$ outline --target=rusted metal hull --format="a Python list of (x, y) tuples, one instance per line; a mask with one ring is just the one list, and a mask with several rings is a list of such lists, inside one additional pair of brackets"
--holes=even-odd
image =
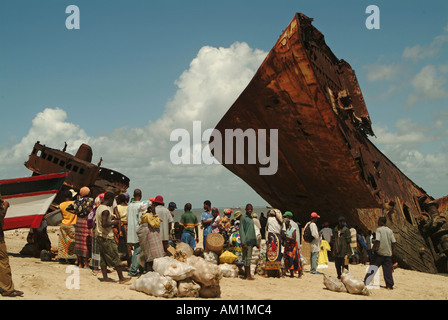
[(92, 163), (92, 151), (89, 145), (82, 144), (75, 155), (71, 155), (63, 150), (59, 150), (47, 147), (37, 142), (34, 146), (29, 158), (25, 163), (26, 167), (33, 171), (33, 175), (38, 175), (56, 173), (63, 171), (69, 172), (64, 184), (53, 203), (57, 204), (63, 200), (64, 191), (70, 189), (79, 190), (82, 186), (87, 186), (91, 189), (91, 194), (94, 198), (99, 194), (108, 191), (118, 194), (126, 192), (129, 186), (129, 178), (118, 172), (113, 170), (101, 167), (100, 164), (96, 165)]
[(216, 126), (217, 130), (222, 133), (227, 129), (278, 129), (278, 171), (273, 175), (259, 175), (260, 164), (237, 164), (224, 161), (226, 151), (222, 149), (221, 163), (251, 186), (257, 193), (271, 205), (283, 211), (289, 209), (302, 224), (309, 220), (310, 212), (317, 211), (324, 221), (335, 222), (338, 216), (344, 215), (350, 225), (359, 227), (364, 231), (376, 229), (378, 217), (386, 215), (389, 219), (388, 225), (396, 232), (398, 243), (395, 259), (404, 267), (426, 272), (437, 272), (436, 261), (440, 258), (419, 230), (419, 218), (425, 209), (425, 205), (433, 200), (424, 190), (415, 184), (369, 141), (368, 135), (373, 135), (370, 118), (354, 72), (348, 63), (337, 58), (326, 45), (322, 34), (311, 25), (312, 19), (297, 13), (264, 61), (247, 87)]

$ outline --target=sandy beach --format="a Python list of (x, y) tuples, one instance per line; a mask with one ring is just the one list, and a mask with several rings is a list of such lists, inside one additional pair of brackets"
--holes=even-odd
[[(313, 275), (309, 273), (309, 265), (304, 265), (305, 272), (302, 279), (285, 277), (281, 278), (266, 278), (256, 275), (254, 281), (249, 281), (238, 278), (224, 278), (220, 281), (221, 291), (221, 296), (218, 300), (375, 300), (448, 300), (448, 274), (430, 274), (398, 268), (394, 270), (395, 290), (388, 290), (384, 288), (384, 280), (380, 274), (380, 289), (369, 289), (370, 295), (366, 296), (334, 292), (326, 289), (323, 283), (323, 275)], [(69, 289), (66, 284), (67, 280), (73, 273), (74, 267), (62, 264), (57, 261), (45, 262), (37, 258), (19, 256), (19, 252), (26, 243), (27, 229), (5, 231), (5, 236), (15, 288), (24, 292), (24, 297), (10, 298), (0, 297), (0, 300), (145, 300), (172, 300), (152, 296), (129, 289), (136, 278), (125, 284), (113, 283), (103, 283), (101, 275), (95, 275), (90, 269), (79, 269), (80, 283), (79, 289)], [(363, 265), (350, 265), (350, 271), (358, 278), (364, 278), (367, 266)], [(48, 233), (53, 246), (57, 246), (58, 227), (48, 227)], [(327, 269), (319, 269), (324, 273), (331, 276), (336, 276), (334, 265), (331, 261)], [(118, 280), (117, 273), (113, 272), (110, 276), (113, 280)], [(171, 298), (187, 300), (191, 298)], [(195, 300), (204, 300), (200, 298)]]

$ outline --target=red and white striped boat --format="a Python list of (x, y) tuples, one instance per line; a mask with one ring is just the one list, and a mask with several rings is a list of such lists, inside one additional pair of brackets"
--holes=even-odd
[(39, 228), (42, 220), (68, 175), (67, 172), (53, 174), (43, 175), (21, 178), (5, 180), (0, 180), (0, 192), (2, 199), (9, 202), (10, 206), (5, 217), (4, 222), (3, 230), (7, 230), (21, 228)]

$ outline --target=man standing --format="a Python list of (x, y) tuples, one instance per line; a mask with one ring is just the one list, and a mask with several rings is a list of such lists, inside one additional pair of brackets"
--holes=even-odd
[(258, 244), (253, 219), (252, 217), (253, 207), (251, 204), (247, 204), (245, 209), (247, 213), (242, 217), (240, 227), (240, 237), (242, 248), (242, 253), (245, 272), (245, 278), (248, 280), (254, 280), (254, 278), (252, 277), (250, 268), (252, 256), (253, 247), (255, 246), (259, 247)]
[(170, 202), (168, 206), (168, 210), (169, 210), (174, 220), (174, 210), (178, 209), (177, 208), (177, 206), (175, 202)]
[(375, 238), (373, 245), (372, 251), (374, 252), (374, 256), (373, 261), (370, 266), (366, 274), (364, 281), (367, 286), (373, 278), (380, 266), (382, 266), (383, 272), (384, 280), (386, 284), (386, 289), (393, 289), (394, 282), (392, 274), (393, 272), (393, 265), (392, 258), (396, 241), (394, 237), (393, 232), (390, 228), (385, 225), (387, 221), (385, 217), (380, 217), (378, 220), (379, 227), (376, 229)]
[(7, 211), (9, 207), (9, 203), (3, 200), (0, 194), (0, 291), (2, 296), (13, 297), (21, 296), (24, 294), (22, 291), (18, 291), (14, 289), (14, 285), (12, 280), (12, 276), (11, 269), (9, 263), (9, 259), (6, 246), (4, 239), (4, 234), (3, 230), (4, 220)]
[(338, 226), (336, 226), (333, 233), (332, 242), (332, 248), (334, 256), (336, 270), (338, 279), (340, 279), (342, 274), (342, 269), (344, 266), (348, 271), (348, 265), (349, 264), (345, 265), (345, 257), (350, 254), (350, 248), (351, 236), (350, 231), (346, 225), (345, 218), (341, 216), (338, 219)]
[(138, 257), (141, 252), (141, 249), (139, 243), (139, 239), (137, 233), (137, 229), (139, 225), (142, 214), (146, 212), (142, 199), (142, 193), (140, 189), (135, 189), (133, 194), (133, 198), (127, 209), (127, 221), (128, 225), (127, 240), (128, 245), (133, 246), (133, 253), (131, 261), (131, 265), (129, 269), (129, 276), (136, 276), (144, 270), (138, 262)]
[(187, 203), (184, 207), (184, 212), (180, 219), (180, 225), (183, 226), (183, 229), (181, 237), (181, 242), (187, 243), (194, 250), (196, 246), (196, 242), (199, 242), (199, 238), (198, 227), (199, 223), (196, 216), (191, 212), (192, 207), (191, 203)]
[(318, 256), (320, 249), (320, 234), (318, 230), (318, 228), (316, 224), (317, 220), (321, 217), (315, 212), (314, 211), (311, 215), (310, 228), (311, 234), (314, 239), (311, 241), (310, 246), (311, 255), (310, 256), (311, 263), (310, 272), (312, 274), (321, 274), (321, 273), (317, 271), (318, 261)]
[(155, 208), (154, 211), (158, 216), (161, 222), (160, 225), (160, 235), (163, 245), (165, 251), (167, 251), (169, 244), (170, 231), (172, 227), (173, 220), (173, 216), (172, 216), (170, 211), (164, 206), (163, 196), (159, 195), (154, 198), (153, 204)]
[(142, 200), (142, 193), (140, 189), (134, 189), (133, 199), (127, 209), (127, 220), (128, 224), (127, 243), (134, 245), (134, 251), (136, 246), (138, 246), (138, 242), (139, 242), (137, 234), (137, 228), (140, 222), (141, 216), (143, 213), (141, 209), (142, 203), (141, 198)]
[(210, 234), (212, 230), (211, 225), (214, 219), (214, 217), (211, 210), (211, 203), (209, 200), (205, 200), (203, 205), (204, 211), (201, 216), (201, 221), (203, 229), (203, 245), (204, 251), (206, 248), (206, 239), (208, 234)]
[[(283, 218), (289, 218), (289, 222), (292, 228), (293, 227), (296, 231), (296, 237), (297, 245), (300, 246), (301, 244), (301, 239), (299, 229), (300, 231), (299, 226), (293, 219), (293, 213), (289, 211), (287, 211), (283, 214)], [(286, 231), (286, 226), (284, 222), (283, 221), (282, 230), (282, 238), (284, 238)]]
[(107, 266), (112, 267), (116, 270), (119, 277), (119, 283), (121, 284), (130, 281), (130, 278), (124, 278), (122, 271), (123, 267), (119, 257), (118, 248), (114, 239), (114, 233), (113, 228), (121, 223), (118, 219), (114, 219), (113, 210), (114, 194), (111, 192), (106, 192), (103, 203), (97, 208), (95, 219), (96, 219), (96, 227), (97, 241), (99, 248), (101, 269), (103, 277), (103, 281), (108, 282), (113, 282), (108, 276)]

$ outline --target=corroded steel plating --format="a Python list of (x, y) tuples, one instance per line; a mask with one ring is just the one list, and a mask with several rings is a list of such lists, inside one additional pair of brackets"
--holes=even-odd
[(118, 194), (125, 192), (128, 189), (130, 180), (125, 175), (113, 170), (101, 167), (102, 160), (96, 165), (92, 163), (92, 150), (90, 146), (82, 144), (75, 155), (65, 152), (66, 146), (61, 150), (51, 148), (36, 142), (30, 155), (28, 160), (25, 162), (25, 166), (29, 169), (33, 171), (33, 175), (56, 173), (67, 170), (69, 174), (55, 200), (55, 204), (63, 200), (64, 191), (71, 188), (78, 190), (84, 186), (88, 186), (91, 191), (91, 196), (95, 197), (99, 194), (108, 191)]
[[(351, 226), (358, 226), (362, 231), (375, 230), (379, 216), (388, 216), (388, 226), (394, 230), (398, 242), (394, 258), (403, 267), (431, 273), (447, 270), (448, 236), (443, 230), (448, 229), (445, 215), (448, 205), (448, 197), (436, 201), (400, 171), (367, 137), (373, 135), (370, 118), (354, 71), (346, 61), (338, 59), (326, 44), (323, 35), (311, 25), (312, 19), (302, 14), (297, 14), (278, 40), (248, 85), (215, 128), (222, 133), (227, 129), (278, 129), (278, 172), (270, 176), (261, 176), (258, 169), (262, 164), (235, 164), (224, 163), (225, 151), (219, 160), (225, 167), (245, 181), (262, 197), (275, 208), (292, 211), (302, 225), (308, 221), (311, 212), (317, 211), (324, 221), (335, 222), (338, 216), (344, 215)], [(428, 205), (434, 201), (439, 206), (431, 206), (433, 214), (428, 214)], [(428, 227), (422, 232), (422, 225), (432, 225), (432, 229)], [(433, 226), (436, 214), (439, 224)]]

